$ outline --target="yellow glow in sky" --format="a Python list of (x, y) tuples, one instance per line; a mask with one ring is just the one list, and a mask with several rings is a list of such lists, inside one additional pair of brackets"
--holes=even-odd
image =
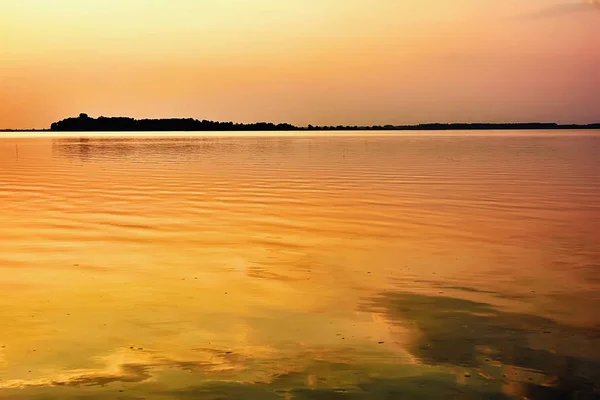
[(595, 122), (600, 119), (600, 51), (600, 9), (589, 1), (533, 0), (529, 1), (447, 0), (381, 0), (374, 2), (355, 0), (3, 0), (0, 9), (0, 127), (14, 128), (45, 127), (56, 120), (83, 112), (93, 115), (125, 115), (137, 117), (187, 117), (245, 122), (261, 120), (299, 124), (368, 124), (461, 121), (522, 121)]

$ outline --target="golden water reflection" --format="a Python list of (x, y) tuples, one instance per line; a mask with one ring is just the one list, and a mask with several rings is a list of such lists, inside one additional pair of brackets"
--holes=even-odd
[(0, 398), (122, 398), (126, 399), (235, 398), (295, 399), (334, 398), (559, 398), (576, 393), (584, 399), (599, 396), (600, 303), (598, 274), (600, 263), (600, 169), (595, 159), (600, 149), (600, 135), (568, 133), (368, 135), (250, 136), (2, 138), (0, 146)]

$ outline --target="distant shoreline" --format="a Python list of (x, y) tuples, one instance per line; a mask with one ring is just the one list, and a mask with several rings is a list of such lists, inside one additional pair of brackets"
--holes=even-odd
[[(334, 132), (363, 131), (377, 131), (416, 132), (420, 131), (427, 132), (438, 131), (442, 132), (465, 131), (494, 131), (505, 130), (513, 131), (552, 130), (556, 131), (565, 130), (600, 130), (600, 125), (594, 124), (588, 125), (578, 125), (574, 126), (568, 125), (551, 128), (466, 128), (456, 129), (452, 128), (444, 129), (418, 128), (396, 128), (390, 129), (384, 128), (380, 129), (374, 128), (342, 129), (337, 128), (321, 129), (310, 129), (303, 127), (293, 130), (268, 130), (270, 132), (321, 132), (329, 131)], [(63, 131), (44, 129), (18, 129), (14, 130), (10, 129), (1, 129), (0, 133), (40, 133), (79, 132), (84, 133), (95, 132), (100, 133), (127, 132), (131, 133), (166, 132), (186, 132), (190, 133), (213, 132), (267, 132), (267, 130), (172, 130), (79, 130)]]
[(106, 117), (92, 118), (85, 114), (80, 114), (79, 117), (65, 119), (51, 124), (50, 129), (4, 129), (0, 132), (207, 132), (282, 131), (461, 131), (512, 130), (583, 130), (600, 129), (600, 123), (586, 124), (531, 123), (432, 123), (413, 125), (334, 126), (310, 126), (300, 127), (285, 123), (278, 124), (262, 122), (246, 124), (241, 123), (208, 121), (189, 118), (185, 119), (137, 119), (126, 117)]

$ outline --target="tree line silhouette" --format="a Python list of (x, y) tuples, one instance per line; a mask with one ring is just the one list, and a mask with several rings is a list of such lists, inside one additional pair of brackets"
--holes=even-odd
[(324, 131), (335, 130), (497, 130), (577, 129), (600, 129), (600, 123), (584, 125), (562, 125), (555, 123), (451, 123), (447, 124), (437, 123), (413, 125), (386, 125), (364, 126), (314, 126), (300, 127), (285, 123), (278, 124), (263, 122), (244, 124), (245, 123), (220, 122), (187, 118), (155, 119), (136, 119), (128, 117), (105, 117), (93, 118), (83, 113), (77, 117), (67, 118), (51, 124), (50, 131), (289, 131), (312, 130)]
[(50, 126), (52, 131), (249, 131), (268, 131), (295, 130), (300, 129), (292, 125), (284, 123), (276, 124), (263, 122), (247, 124), (228, 122), (219, 122), (204, 120), (198, 120), (190, 118), (180, 119), (142, 119), (138, 120), (130, 117), (100, 117), (96, 119), (90, 117), (86, 114), (81, 114), (76, 118), (68, 118), (54, 123)]

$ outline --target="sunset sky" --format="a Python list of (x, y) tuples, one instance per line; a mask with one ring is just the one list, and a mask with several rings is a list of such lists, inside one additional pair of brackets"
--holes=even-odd
[(207, 0), (1, 0), (0, 5), (0, 128), (47, 128), (51, 122), (84, 112), (94, 117), (124, 115), (142, 118), (182, 117), (241, 122), (269, 121), (299, 124), (403, 124), (460, 121), (549, 121), (587, 123), (600, 121), (600, 6), (598, 1), (558, 0)]

